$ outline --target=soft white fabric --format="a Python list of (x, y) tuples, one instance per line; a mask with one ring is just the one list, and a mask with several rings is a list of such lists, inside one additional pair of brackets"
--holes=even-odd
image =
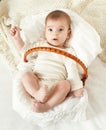
[(35, 14), (39, 14), (44, 12), (49, 11), (53, 9), (62, 8), (67, 8), (70, 4), (71, 6), (71, 1), (69, 0), (46, 0), (44, 3), (44, 0), (26, 0), (28, 1), (24, 0), (10, 0), (8, 1), (9, 13), (9, 17), (13, 19), (14, 19), (15, 22), (19, 24), (21, 19), (22, 18), (28, 15)]
[[(95, 58), (101, 51), (100, 42), (100, 38), (98, 34), (93, 27), (92, 27), (85, 21), (79, 16), (75, 13), (70, 10), (66, 9), (61, 9), (64, 11), (67, 13), (68, 13), (72, 20), (72, 36), (69, 41), (68, 44), (69, 47), (70, 45), (74, 48), (79, 59), (83, 61), (87, 67), (88, 67)], [(24, 40), (29, 44), (34, 42), (40, 40), (44, 39), (44, 33), (43, 35), (44, 29), (44, 22), (46, 15), (50, 12), (47, 12), (42, 14), (36, 15), (34, 15), (28, 16), (22, 19), (21, 22), (20, 26), (22, 30), (21, 32)]]
[(100, 36), (100, 42), (103, 49), (102, 53), (99, 55), (101, 59), (105, 62), (106, 62), (106, 0), (92, 0), (87, 6), (80, 14), (83, 18), (87, 21), (96, 29)]

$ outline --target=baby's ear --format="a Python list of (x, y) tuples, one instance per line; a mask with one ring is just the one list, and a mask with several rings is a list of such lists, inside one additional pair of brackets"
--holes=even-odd
[(71, 29), (69, 29), (68, 32), (67, 36), (67, 40), (70, 39), (71, 35)]

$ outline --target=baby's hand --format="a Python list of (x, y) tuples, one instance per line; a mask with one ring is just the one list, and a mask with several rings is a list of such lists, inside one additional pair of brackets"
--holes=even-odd
[(11, 36), (15, 37), (14, 38), (14, 39), (18, 39), (20, 36), (20, 29), (16, 26), (15, 26), (11, 28), (10, 32)]
[(80, 88), (80, 89), (73, 91), (72, 94), (73, 96), (78, 98), (82, 97), (84, 92), (84, 88)]

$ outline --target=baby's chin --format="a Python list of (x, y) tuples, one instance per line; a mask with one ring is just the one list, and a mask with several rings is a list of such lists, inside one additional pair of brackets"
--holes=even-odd
[(49, 45), (57, 47), (59, 46), (59, 44), (54, 42), (47, 42)]

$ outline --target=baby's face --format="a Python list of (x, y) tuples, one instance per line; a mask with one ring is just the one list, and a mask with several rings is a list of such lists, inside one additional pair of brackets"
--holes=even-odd
[(47, 21), (45, 29), (45, 35), (47, 42), (48, 42), (54, 46), (61, 47), (65, 44), (66, 40), (68, 39), (70, 34), (69, 25), (68, 25), (66, 20), (65, 19), (53, 20), (50, 19), (48, 20)]

